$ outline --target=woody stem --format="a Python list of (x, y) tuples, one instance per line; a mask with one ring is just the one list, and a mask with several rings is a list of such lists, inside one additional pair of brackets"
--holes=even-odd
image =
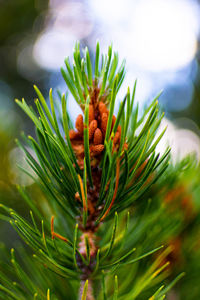
[(83, 232), (80, 238), (79, 247), (79, 251), (83, 257), (87, 258), (87, 251), (86, 238), (87, 238), (89, 245), (89, 252), (90, 261), (89, 265), (85, 265), (82, 261), (79, 265), (79, 267), (82, 271), (81, 282), (79, 294), (79, 299), (81, 300), (81, 298), (86, 280), (88, 280), (88, 287), (86, 300), (93, 300), (94, 298), (93, 294), (92, 281), (89, 277), (93, 269), (94, 258), (96, 257), (97, 249), (95, 242), (96, 238), (95, 234), (93, 231), (87, 230)]

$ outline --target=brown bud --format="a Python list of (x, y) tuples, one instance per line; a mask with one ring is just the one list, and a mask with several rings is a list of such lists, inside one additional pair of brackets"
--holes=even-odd
[(89, 104), (89, 124), (95, 119), (94, 108), (95, 107), (91, 104)]
[(72, 129), (70, 130), (69, 131), (69, 136), (70, 140), (74, 140), (80, 138), (80, 137), (79, 133), (75, 131)]
[(103, 138), (101, 130), (98, 128), (97, 128), (94, 133), (94, 137), (93, 141), (95, 145), (97, 145), (102, 144)]
[(104, 136), (106, 134), (106, 130), (107, 126), (108, 117), (107, 113), (103, 113), (101, 119), (101, 129)]
[(78, 131), (80, 135), (83, 135), (83, 117), (80, 113), (77, 117), (76, 121), (75, 126)]
[(98, 121), (94, 120), (90, 123), (89, 128), (89, 139), (90, 141), (93, 137), (94, 133), (97, 128), (97, 122)]
[(92, 156), (96, 156), (100, 154), (101, 154), (101, 153), (104, 149), (104, 145), (102, 144), (98, 145), (94, 145), (90, 146), (90, 152)]
[(102, 102), (100, 100), (98, 107), (100, 115), (102, 116), (103, 113), (107, 113), (107, 109), (106, 105)]

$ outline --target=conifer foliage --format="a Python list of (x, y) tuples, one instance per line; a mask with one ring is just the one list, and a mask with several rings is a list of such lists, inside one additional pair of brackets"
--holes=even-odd
[[(28, 106), (24, 99), (15, 101), (33, 121), (36, 131), (36, 139), (30, 136), (16, 143), (25, 151), (27, 161), (35, 173), (34, 179), (39, 185), (47, 203), (48, 209), (44, 209), (43, 204), (38, 205), (39, 200), (32, 199), (23, 187), (18, 187), (19, 192), (30, 208), (30, 218), (25, 219), (12, 209), (1, 204), (2, 218), (8, 221), (33, 251), (33, 255), (28, 254), (22, 245), (17, 250), (17, 260), (14, 249), (11, 250), (11, 265), (6, 264), (7, 253), (2, 267), (7, 271), (1, 272), (0, 299), (71, 299), (153, 299), (164, 299), (166, 293), (182, 274), (167, 286), (160, 284), (169, 274), (167, 257), (171, 251), (171, 247), (163, 248), (155, 236), (153, 241), (147, 235), (145, 240), (141, 241), (148, 226), (156, 223), (156, 218), (135, 217), (133, 208), (139, 205), (148, 206), (145, 195), (147, 191), (160, 177), (168, 167), (169, 149), (162, 155), (156, 153), (156, 147), (163, 135), (164, 131), (158, 136), (157, 131), (163, 116), (158, 106), (158, 95), (139, 118), (138, 105), (134, 103), (136, 82), (132, 89), (128, 88), (119, 106), (118, 113), (114, 115), (115, 102), (125, 76), (125, 63), (119, 64), (118, 53), (112, 53), (112, 47), (109, 46), (107, 55), (100, 55), (100, 47), (97, 41), (94, 63), (92, 62), (87, 48), (81, 53), (79, 43), (75, 45), (73, 56), (73, 67), (68, 59), (64, 60), (66, 67), (61, 69), (67, 88), (82, 110), (75, 120), (75, 129), (67, 109), (67, 94), (60, 95), (59, 99), (54, 99), (52, 90), (49, 91), (49, 106), (38, 88), (34, 86), (38, 98), (35, 102), (36, 110)], [(27, 149), (27, 145), (35, 151), (33, 156)]]

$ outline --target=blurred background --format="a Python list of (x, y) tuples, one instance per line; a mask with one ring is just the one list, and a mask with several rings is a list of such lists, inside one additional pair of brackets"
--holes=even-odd
[[(36, 84), (47, 98), (50, 86), (54, 89), (55, 96), (57, 88), (62, 92), (66, 92), (66, 86), (60, 74), (60, 67), (64, 65), (64, 58), (68, 56), (72, 58), (72, 52), (75, 41), (79, 40), (82, 48), (87, 46), (94, 55), (96, 40), (100, 41), (101, 51), (107, 51), (108, 45), (112, 42), (114, 50), (119, 52), (121, 62), (125, 57), (127, 73), (124, 83), (118, 96), (118, 100), (122, 100), (128, 86), (132, 87), (137, 78), (136, 100), (140, 105), (141, 109), (150, 102), (163, 89), (159, 102), (166, 114), (162, 126), (168, 126), (167, 132), (160, 146), (161, 151), (168, 143), (172, 148), (172, 157), (175, 163), (186, 154), (193, 152), (199, 161), (200, 155), (200, 13), (200, 1), (190, 0), (94, 0), (0, 0), (0, 202), (17, 209), (19, 213), (26, 214), (26, 208), (20, 196), (16, 191), (16, 184), (27, 186), (36, 199), (40, 197), (36, 188), (31, 179), (18, 169), (17, 164), (27, 168), (23, 154), (16, 146), (15, 139), (20, 136), (21, 131), (34, 135), (34, 131), (32, 123), (14, 102), (15, 98), (20, 99), (24, 97), (29, 104), (34, 106), (35, 95), (32, 84)], [(0, 222), (0, 235), (4, 235), (6, 244), (11, 246), (16, 236), (8, 224)], [(71, 113), (75, 116), (76, 110), (73, 102), (70, 108)], [(199, 187), (196, 194), (199, 200)], [(188, 176), (184, 182), (188, 183)]]

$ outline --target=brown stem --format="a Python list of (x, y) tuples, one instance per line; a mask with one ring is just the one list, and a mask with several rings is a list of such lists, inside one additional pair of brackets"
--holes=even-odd
[[(93, 292), (92, 283), (91, 279), (88, 279), (88, 287), (86, 300), (94, 300)], [(79, 295), (79, 300), (81, 300), (83, 291), (85, 283), (85, 281), (83, 280), (81, 280)]]

